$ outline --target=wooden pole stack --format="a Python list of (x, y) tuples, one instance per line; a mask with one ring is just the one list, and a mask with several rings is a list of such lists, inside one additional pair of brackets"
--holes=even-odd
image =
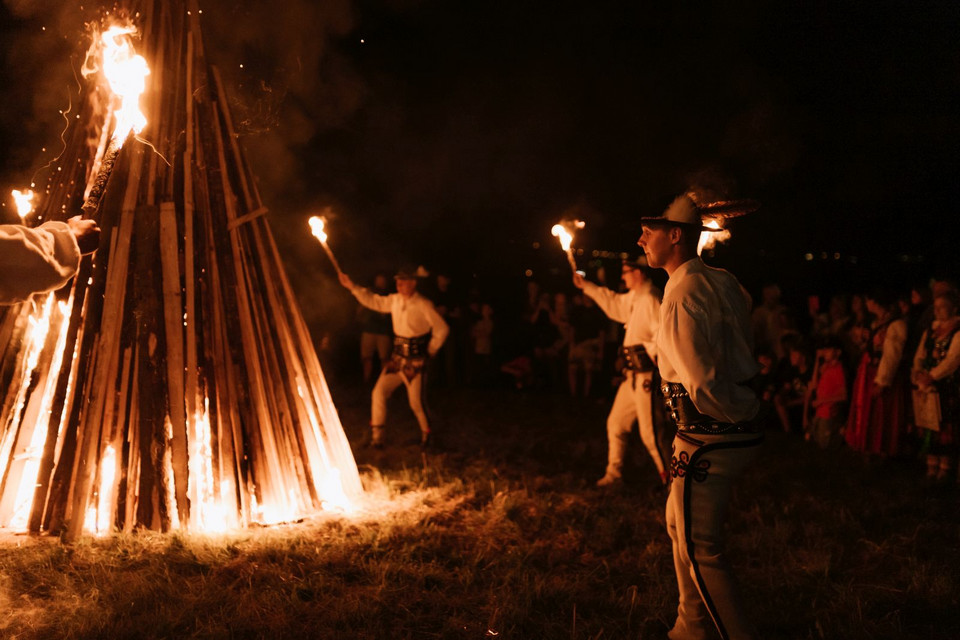
[[(141, 32), (136, 47), (152, 68), (141, 104), (149, 122), (142, 135), (155, 149), (130, 138), (116, 156), (112, 176), (99, 184), (96, 206), (86, 210), (103, 228), (100, 250), (83, 262), (79, 276), (47, 304), (21, 304), (0, 316), (0, 384), (7, 390), (0, 405), (0, 526), (57, 534), (71, 542), (84, 533), (136, 529), (210, 529), (296, 518), (326, 506), (360, 498), (362, 487), (352, 455), (270, 229), (266, 212), (233, 125), (225, 86), (204, 52), (197, 0), (142, 2), (125, 7)], [(41, 212), (45, 219), (64, 219), (84, 203), (98, 158), (105, 156), (100, 88), (88, 87), (78, 121), (67, 132), (63, 166), (47, 184)], [(51, 323), (42, 345), (30, 340), (31, 328), (46, 320)]]

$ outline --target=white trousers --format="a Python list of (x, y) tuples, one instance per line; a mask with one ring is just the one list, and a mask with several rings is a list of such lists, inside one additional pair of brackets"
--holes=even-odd
[(418, 422), (423, 435), (429, 434), (430, 429), (423, 396), (425, 389), (425, 368), (410, 379), (403, 371), (391, 372), (385, 367), (381, 373), (372, 392), (371, 401), (371, 417), (372, 439), (373, 443), (379, 444), (383, 442), (387, 412), (387, 401), (394, 391), (402, 384), (406, 386), (409, 403), (410, 407)]
[(674, 440), (671, 468), (672, 482), (666, 508), (666, 523), (672, 546), (679, 591), (678, 617), (674, 627), (667, 636), (673, 640), (702, 640), (710, 637), (709, 627), (714, 626), (724, 640), (756, 637), (725, 555), (724, 526), (727, 516), (732, 482), (741, 475), (744, 468), (757, 455), (763, 434), (709, 435), (678, 433)]
[(621, 477), (627, 443), (634, 421), (638, 421), (639, 433), (642, 441), (654, 462), (658, 471), (662, 475), (665, 469), (664, 459), (659, 449), (654, 425), (652, 409), (652, 388), (653, 372), (638, 373), (629, 372), (626, 379), (621, 384), (616, 395), (607, 420), (608, 450), (608, 462), (606, 472), (608, 476)]

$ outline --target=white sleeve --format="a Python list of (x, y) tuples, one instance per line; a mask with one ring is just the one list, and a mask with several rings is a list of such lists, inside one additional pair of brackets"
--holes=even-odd
[(680, 379), (675, 381), (682, 383), (693, 403), (699, 411), (720, 421), (733, 423), (752, 419), (756, 411), (756, 399), (751, 392), (729, 381), (718, 379), (716, 375), (716, 365), (711, 347), (701, 325), (705, 323), (704, 310), (687, 304), (676, 304), (666, 308), (661, 317), (660, 334), (658, 344), (664, 352), (672, 354), (671, 360)]
[(584, 293), (594, 300), (604, 313), (611, 319), (617, 322), (624, 324), (628, 322), (630, 315), (630, 302), (628, 294), (621, 294), (595, 284), (585, 280), (583, 289)]
[(876, 385), (886, 387), (892, 384), (901, 360), (906, 339), (906, 323), (902, 320), (895, 320), (888, 326), (884, 340), (881, 358), (875, 380)]
[(356, 287), (350, 291), (355, 297), (359, 303), (368, 308), (381, 313), (390, 313), (391, 309), (391, 305), (390, 296), (378, 295), (363, 287)]
[(32, 294), (54, 290), (63, 286), (78, 271), (81, 255), (75, 237), (65, 222), (51, 221), (32, 229), (18, 225), (0, 225), (0, 304), (11, 304), (29, 298)]
[(936, 366), (930, 372), (931, 377), (935, 380), (940, 380), (951, 375), (960, 367), (960, 336), (960, 332), (956, 332), (952, 339), (945, 358)]

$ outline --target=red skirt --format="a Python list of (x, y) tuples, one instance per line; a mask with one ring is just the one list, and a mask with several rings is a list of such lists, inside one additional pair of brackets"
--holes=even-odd
[(891, 386), (884, 388), (877, 396), (873, 396), (877, 366), (871, 363), (869, 356), (865, 356), (861, 362), (855, 378), (851, 402), (851, 408), (845, 435), (846, 444), (853, 450), (868, 453), (894, 455), (900, 452), (900, 438), (906, 426), (907, 390), (905, 373), (898, 372)]

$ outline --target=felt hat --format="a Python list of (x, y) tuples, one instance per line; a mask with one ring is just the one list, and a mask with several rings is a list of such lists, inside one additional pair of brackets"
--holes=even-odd
[(406, 264), (401, 266), (395, 274), (394, 277), (395, 280), (415, 280), (428, 277), (429, 273), (422, 265), (418, 266), (410, 264)]
[(712, 220), (718, 221), (721, 228), (725, 226), (724, 221), (730, 218), (741, 216), (759, 209), (759, 202), (752, 200), (738, 200), (718, 201), (706, 204), (697, 203), (690, 193), (676, 197), (661, 216), (641, 217), (641, 225), (665, 225), (698, 228), (702, 231), (717, 231), (717, 228), (705, 226), (705, 222)]

